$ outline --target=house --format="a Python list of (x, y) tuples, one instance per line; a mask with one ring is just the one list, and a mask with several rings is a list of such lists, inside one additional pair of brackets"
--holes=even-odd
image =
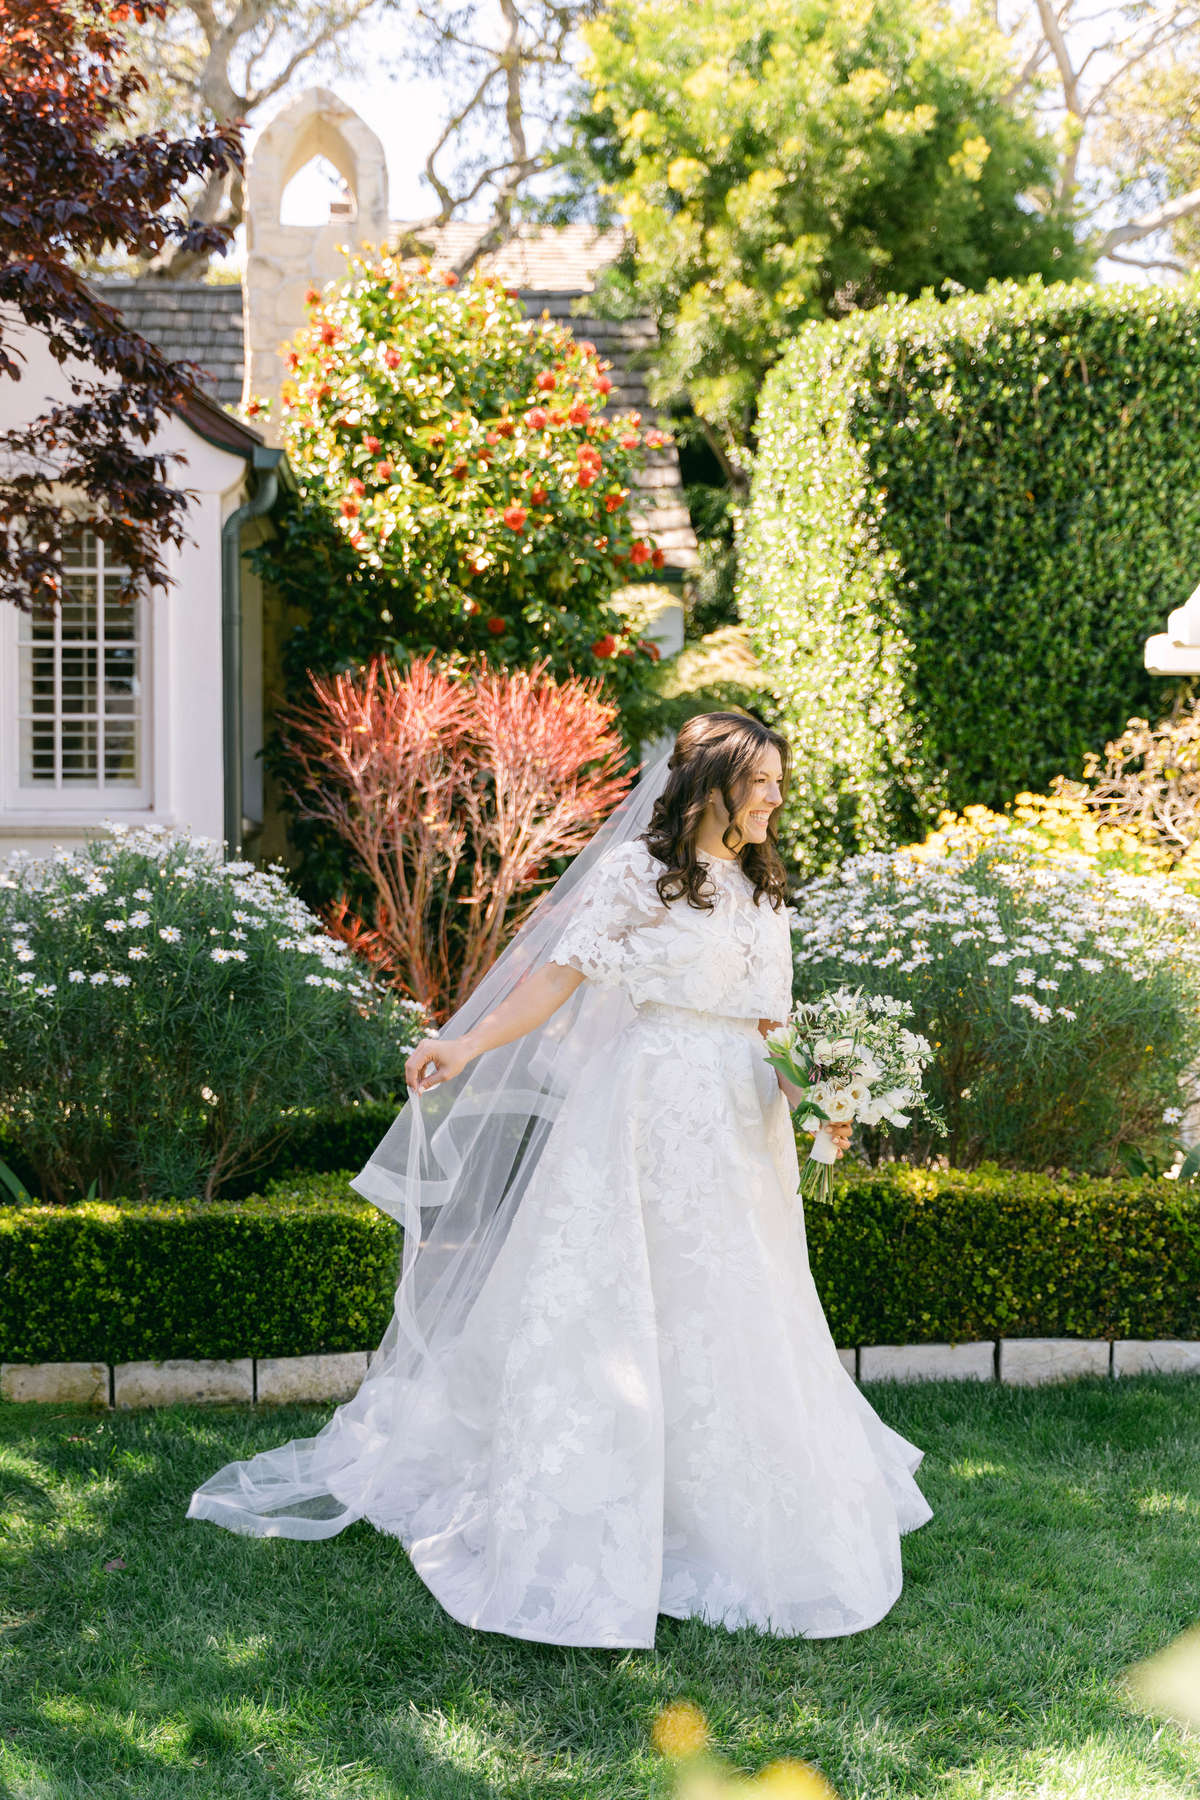
[[(156, 448), (187, 457), (179, 479), (191, 492), (188, 545), (168, 558), (174, 584), (121, 617), (91, 602), (104, 586), (103, 546), (83, 528), (70, 538), (65, 603), (57, 619), (38, 623), (8, 607), (0, 621), (0, 853), (81, 841), (108, 817), (186, 825), (256, 859), (288, 858), (283, 816), (260, 754), (282, 686), (278, 649), (286, 625), (274, 596), (262, 589), (245, 556), (270, 528), (270, 508), (290, 472), (280, 449), (227, 411), (250, 398), (277, 397), (284, 370), (279, 348), (306, 321), (305, 291), (342, 273), (344, 246), (394, 241), (406, 222), (389, 219), (384, 148), (356, 113), (327, 89), (314, 88), (291, 103), (258, 136), (247, 166), (247, 261), (241, 285), (196, 281), (97, 284), (133, 327), (171, 357), (195, 361), (205, 370), (205, 386), (163, 426)], [(612, 364), (611, 410), (635, 409), (654, 421), (643, 370), (656, 338), (652, 320), (609, 321), (578, 314), (600, 268), (618, 252), (622, 234), (573, 225), (525, 231), (480, 264), (518, 289), (527, 314), (564, 318)], [(649, 631), (667, 654), (682, 646), (681, 588), (698, 557), (674, 448), (651, 452), (630, 505), (631, 517), (666, 553)], [(294, 175), (316, 156), (327, 157), (343, 177), (348, 197), (321, 226), (293, 226), (280, 220), (284, 191)], [(64, 389), (58, 365), (33, 359), (21, 382), (0, 387), (0, 404), (30, 417)], [(435, 263), (452, 261), (486, 225), (459, 220), (444, 228), (432, 245)]]

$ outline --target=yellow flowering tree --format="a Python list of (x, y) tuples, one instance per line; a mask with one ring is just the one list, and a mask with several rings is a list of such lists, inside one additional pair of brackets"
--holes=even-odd
[(977, 290), (993, 277), (1075, 273), (1083, 265), (1066, 220), (1049, 218), (1030, 199), (1050, 178), (1051, 152), (1027, 110), (1012, 99), (1011, 49), (983, 7), (948, 8), (935, 0), (814, 0), (802, 7), (780, 7), (767, 0), (693, 0), (682, 18), (674, 0), (615, 0), (584, 28), (589, 99), (576, 113), (565, 163), (585, 192), (598, 188), (631, 223), (634, 251), (601, 284), (613, 302), (653, 311), (661, 321), (655, 399), (687, 396), (728, 476), (739, 481), (762, 376), (801, 321), (872, 305), (890, 292), (912, 295), (946, 280)]

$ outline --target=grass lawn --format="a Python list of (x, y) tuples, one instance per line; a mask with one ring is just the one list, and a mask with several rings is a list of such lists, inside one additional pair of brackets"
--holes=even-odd
[(817, 1762), (844, 1800), (1193, 1800), (1200, 1791), (1200, 1739), (1132, 1711), (1121, 1696), (1121, 1671), (1200, 1618), (1200, 1379), (1160, 1376), (1022, 1390), (957, 1382), (869, 1388), (880, 1414), (927, 1451), (919, 1477), (936, 1516), (904, 1541), (906, 1590), (882, 1624), (848, 1639), (782, 1640), (662, 1619), (656, 1651), (567, 1651), (475, 1633), (450, 1621), (411, 1571), (400, 1545), (362, 1521), (325, 1544), (243, 1539), (184, 1515), (190, 1490), (223, 1462), (319, 1429), (333, 1408), (183, 1408), (113, 1413), (34, 1405), (0, 1405), (0, 1617), (3, 1621), (0, 1792), (8, 1800), (133, 1796), (138, 1800), (313, 1796), (323, 1800), (621, 1800), (674, 1793), (675, 1775), (650, 1746), (650, 1725), (666, 1702), (690, 1697), (707, 1713), (719, 1754), (748, 1775), (780, 1756)]

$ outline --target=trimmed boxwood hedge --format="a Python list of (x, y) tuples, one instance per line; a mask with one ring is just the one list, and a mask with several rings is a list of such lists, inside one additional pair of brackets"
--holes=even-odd
[(1055, 773), (1079, 774), (1084, 753), (1115, 735), (1131, 715), (1164, 711), (1171, 687), (1143, 668), (1143, 641), (1191, 591), (1200, 554), (1200, 289), (995, 283), (982, 295), (894, 303), (804, 328), (769, 374), (762, 391), (752, 492), (739, 540), (738, 605), (773, 697), (768, 710), (794, 744), (794, 771), (784, 844), (799, 873), (823, 871), (844, 854), (919, 837), (943, 806), (1002, 805), (1020, 790), (1042, 791)]
[[(807, 1230), (814, 1277), (838, 1344), (953, 1342), (1019, 1336), (1200, 1338), (1200, 1191), (1161, 1180), (1068, 1179), (985, 1168), (943, 1173), (898, 1166), (876, 1170), (854, 1164), (835, 1173), (835, 1203), (807, 1209)], [(247, 1200), (148, 1206), (0, 1207), (0, 1361), (17, 1362), (288, 1355), (375, 1348), (392, 1313), (401, 1235), (394, 1221), (348, 1189), (349, 1171), (278, 1183)]]
[(270, 1183), (260, 1195), (238, 1200), (0, 1207), (0, 1361), (105, 1361), (312, 1354), (376, 1347), (391, 1315), (399, 1270), (400, 1230), (394, 1221), (347, 1186), (352, 1170)]

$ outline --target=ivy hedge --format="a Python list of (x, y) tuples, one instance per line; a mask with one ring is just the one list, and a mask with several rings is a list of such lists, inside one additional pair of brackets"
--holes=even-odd
[(804, 327), (763, 384), (751, 498), (740, 523), (738, 605), (772, 692), (770, 710), (796, 751), (785, 846), (802, 874), (827, 869), (847, 853), (912, 839), (946, 807), (1001, 805), (1020, 790), (1041, 791), (1055, 773), (1077, 774), (1084, 753), (1114, 736), (1132, 714), (1158, 715), (1170, 698), (1169, 685), (1143, 669), (1143, 640), (1193, 588), (1200, 548), (1200, 289), (993, 283), (985, 293), (939, 302), (928, 296)]
[[(835, 1172), (835, 1202), (808, 1208), (807, 1229), (813, 1272), (836, 1343), (843, 1344), (958, 1342), (1009, 1336), (1200, 1339), (1200, 1191), (1161, 1180), (1062, 1178), (985, 1168), (945, 1172), (854, 1164)], [(375, 1348), (390, 1319), (399, 1269), (400, 1227), (348, 1188), (348, 1171), (277, 1183), (247, 1200), (118, 1208), (110, 1205), (0, 1207), (0, 1361), (16, 1362), (288, 1355)]]

